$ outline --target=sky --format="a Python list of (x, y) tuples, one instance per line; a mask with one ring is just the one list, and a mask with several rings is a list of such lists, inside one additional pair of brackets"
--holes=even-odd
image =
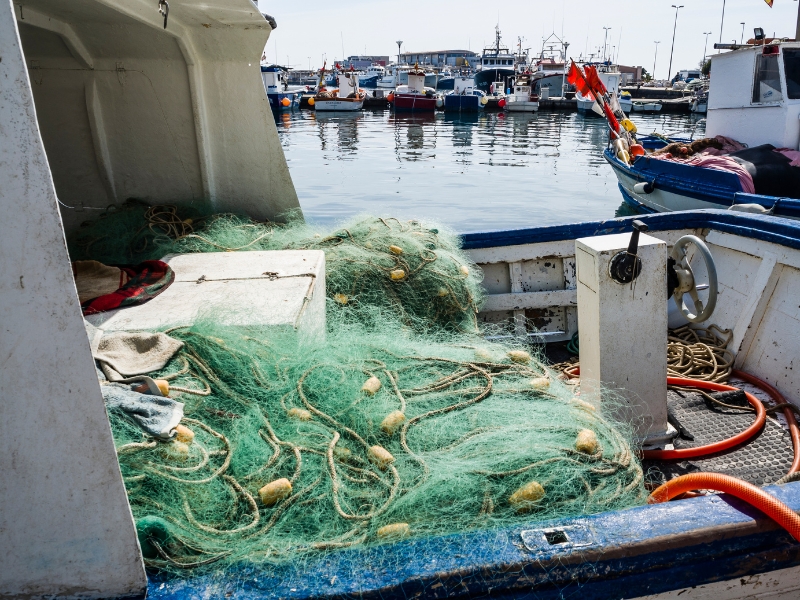
[[(341, 0), (334, 2), (319, 0), (258, 0), (260, 10), (276, 18), (278, 27), (271, 35), (266, 48), (268, 60), (300, 69), (320, 68), (325, 55), (329, 61), (357, 54), (397, 56), (396, 40), (403, 40), (402, 52), (420, 52), (445, 49), (470, 49), (477, 52), (494, 43), (494, 26), (499, 23), (503, 44), (516, 48), (520, 36), (523, 48), (530, 48), (533, 56), (541, 51), (543, 37), (554, 32), (570, 43), (568, 54), (573, 58), (602, 49), (608, 26), (607, 54), (615, 53), (618, 65), (643, 66), (651, 73), (655, 62), (655, 78), (667, 78), (675, 18), (674, 0), (509, 0), (491, 4), (485, 0)], [(679, 69), (696, 68), (703, 57), (705, 32), (712, 32), (708, 37), (708, 55), (714, 54), (713, 44), (719, 41), (723, 0), (683, 0), (684, 7), (679, 9), (672, 64), (672, 75)], [(762, 0), (726, 0), (722, 43), (740, 42), (744, 22), (744, 39), (752, 38), (753, 27), (762, 27), (768, 36), (794, 37), (798, 8), (797, 0), (775, 0), (772, 9)]]

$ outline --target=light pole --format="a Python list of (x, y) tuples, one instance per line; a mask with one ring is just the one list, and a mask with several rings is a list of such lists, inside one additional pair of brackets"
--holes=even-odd
[(400, 56), (401, 48), (403, 41), (401, 40), (399, 40), (395, 42), (398, 46), (398, 59), (397, 64), (400, 65)]
[(674, 8), (676, 8), (676, 13), (673, 32), (672, 47), (671, 51), (669, 67), (668, 72), (668, 80), (670, 80), (671, 71), (673, 55), (674, 51), (674, 45), (677, 23), (678, 13), (679, 9), (683, 7), (683, 5), (670, 5)]
[(703, 65), (705, 65), (707, 53), (707, 44), (708, 36), (713, 32), (703, 32), (703, 35), (705, 35), (704, 53), (703, 60)]
[(652, 77), (655, 81), (655, 74), (657, 57), (657, 53), (658, 45), (661, 41), (655, 41), (655, 49), (654, 64)]
[[(725, 6), (726, 0), (723, 0), (722, 15), (721, 20), (720, 31), (719, 42), (721, 45), (722, 41), (722, 34), (724, 22), (724, 18)], [(722, 50), (718, 49), (718, 53)]]
[(743, 39), (745, 24), (745, 22), (741, 22), (740, 24), (742, 25), (742, 31), (740, 41), (740, 45), (743, 44)]
[(309, 72), (311, 72), (311, 58), (309, 55), (308, 59), (309, 63)]
[(605, 63), (606, 59), (607, 39), (608, 30), (612, 29), (610, 28), (612, 27), (602, 27), (605, 31), (605, 37), (603, 49), (603, 60)]

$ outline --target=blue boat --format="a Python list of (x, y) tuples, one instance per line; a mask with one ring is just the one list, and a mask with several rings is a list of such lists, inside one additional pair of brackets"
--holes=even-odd
[[(655, 212), (710, 208), (729, 208), (797, 217), (800, 204), (800, 169), (797, 152), (800, 135), (800, 82), (797, 75), (800, 64), (800, 43), (775, 41), (764, 44), (763, 36), (752, 45), (722, 45), (733, 51), (713, 56), (708, 102), (706, 139), (692, 143), (692, 139), (645, 136), (635, 140), (646, 150), (657, 150), (634, 157), (609, 147), (604, 156), (615, 172), (624, 200), (644, 210)], [(707, 150), (708, 143), (715, 148)]]
[(293, 110), (299, 107), (303, 93), (307, 91), (305, 87), (296, 87), (290, 88), (285, 80), (286, 69), (276, 65), (265, 66), (261, 64), (261, 72), (265, 89), (271, 108), (275, 111)]
[(473, 77), (456, 77), (454, 83), (454, 90), (444, 95), (444, 110), (447, 112), (478, 112), (483, 109), (488, 100), (485, 92), (475, 87), (475, 83)]

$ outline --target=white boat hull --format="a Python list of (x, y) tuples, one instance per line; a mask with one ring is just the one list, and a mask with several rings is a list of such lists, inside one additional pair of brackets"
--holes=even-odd
[(316, 111), (327, 111), (331, 112), (335, 111), (342, 112), (355, 112), (362, 109), (364, 103), (363, 99), (359, 100), (335, 99), (330, 100), (315, 100), (314, 107)]
[(511, 112), (537, 112), (539, 109), (539, 102), (533, 101), (514, 101), (510, 99), (506, 102), (505, 110)]
[(661, 111), (662, 108), (662, 104), (657, 102), (653, 102), (651, 103), (632, 103), (632, 111), (637, 112), (653, 113)]

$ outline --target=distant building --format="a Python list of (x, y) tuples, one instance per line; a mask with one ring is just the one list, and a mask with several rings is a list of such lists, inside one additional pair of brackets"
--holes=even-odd
[(355, 56), (349, 56), (346, 61), (343, 62), (343, 67), (348, 68), (352, 65), (354, 69), (364, 69), (374, 64), (377, 64), (385, 67), (389, 61), (389, 56), (379, 56), (357, 55)]
[(439, 51), (419, 52), (407, 52), (400, 55), (401, 62), (408, 64), (430, 65), (435, 67), (473, 65), (478, 61), (479, 57), (476, 53), (469, 50), (437, 50)]
[(618, 65), (618, 69), (622, 76), (622, 84), (628, 84), (642, 81), (642, 66), (629, 67), (629, 66)]

